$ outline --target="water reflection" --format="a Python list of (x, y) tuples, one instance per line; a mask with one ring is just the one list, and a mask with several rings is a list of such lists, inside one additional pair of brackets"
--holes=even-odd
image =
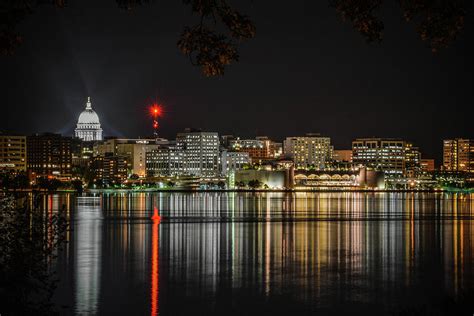
[[(393, 193), (379, 194), (351, 193), (244, 194), (228, 193), (107, 194), (97, 199), (103, 204), (80, 204), (72, 211), (76, 219), (74, 237), (69, 246), (75, 253), (74, 279), (77, 285), (71, 291), (75, 298), (75, 313), (100, 313), (170, 315), (194, 313), (205, 314), (247, 314), (252, 312), (279, 313), (288, 312), (311, 313), (363, 312), (373, 314), (404, 312), (439, 312), (448, 297), (457, 298), (474, 289), (474, 254), (473, 196), (465, 195)], [(154, 208), (158, 208), (162, 217), (161, 224), (151, 219)], [(70, 269), (59, 269), (64, 272), (63, 283), (72, 282)], [(72, 265), (67, 260), (59, 261), (62, 266)]]
[(152, 253), (151, 260), (152, 264), (151, 278), (151, 315), (153, 316), (158, 315), (159, 309), (159, 231), (158, 226), (160, 223), (160, 217), (158, 213), (158, 210), (155, 206), (154, 210), (154, 214), (151, 219), (152, 219)]
[(357, 220), (442, 219), (455, 217), (459, 218), (472, 219), (474, 206), (470, 195), (439, 193), (361, 193), (349, 192), (327, 193), (234, 193), (167, 193), (109, 194), (104, 196), (104, 208), (109, 212), (108, 216), (140, 218), (145, 218), (154, 206), (159, 207), (164, 217), (169, 221), (176, 221), (183, 220), (188, 222), (192, 220), (204, 221), (241, 221), (261, 221), (270, 220), (274, 221), (299, 220)]
[(75, 239), (74, 253), (75, 261), (75, 310), (77, 314), (94, 314), (98, 312), (100, 291), (101, 287), (100, 280), (101, 282), (102, 244), (102, 211), (100, 198), (88, 197), (79, 197), (77, 200), (77, 207), (75, 217), (75, 229), (74, 227)]

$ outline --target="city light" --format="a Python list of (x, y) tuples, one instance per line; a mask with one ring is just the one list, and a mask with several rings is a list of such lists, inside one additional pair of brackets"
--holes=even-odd
[(157, 103), (153, 103), (149, 108), (149, 112), (153, 119), (153, 124), (154, 136), (157, 137), (158, 137), (158, 129), (159, 125), (158, 122), (158, 118), (163, 116), (163, 107)]
[(151, 105), (149, 109), (151, 116), (156, 119), (156, 118), (161, 117), (162, 117), (163, 113), (163, 107), (160, 105), (156, 103), (155, 103)]
[(152, 230), (152, 250), (151, 281), (151, 315), (154, 316), (159, 315), (159, 229), (158, 224), (160, 224), (161, 218), (158, 213), (158, 208), (154, 206), (154, 213), (151, 218), (153, 223)]

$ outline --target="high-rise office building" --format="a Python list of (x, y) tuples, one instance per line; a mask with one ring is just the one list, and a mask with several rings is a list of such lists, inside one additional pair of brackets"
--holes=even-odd
[(457, 138), (458, 139), (443, 140), (443, 168), (445, 171), (462, 172), (474, 172), (474, 140)]
[(333, 153), (333, 160), (337, 162), (352, 162), (352, 150), (350, 149), (346, 149), (348, 150), (334, 150)]
[(185, 168), (186, 164), (185, 157), (185, 153), (182, 149), (177, 147), (175, 143), (170, 145), (161, 146), (158, 148), (153, 150), (146, 153), (146, 173), (147, 177), (177, 176), (185, 175)]
[(16, 173), (21, 172), (25, 172), (27, 168), (27, 144), (25, 136), (9, 135), (4, 135), (0, 134), (0, 171), (4, 170), (9, 171)]
[(431, 172), (435, 171), (435, 163), (434, 159), (421, 159), (420, 162), (420, 167), (422, 172)]
[(50, 133), (43, 134), (37, 134), (27, 137), (27, 169), (34, 173), (37, 176), (44, 176), (69, 177), (71, 176), (72, 155), (71, 150), (71, 144), (72, 138)]
[(251, 163), (250, 155), (246, 152), (232, 151), (223, 150), (221, 156), (221, 174), (226, 177), (230, 172), (234, 172), (243, 168)]
[(166, 139), (123, 139), (111, 138), (94, 145), (94, 155), (97, 156), (103, 155), (106, 153), (111, 153), (115, 155), (125, 156), (127, 161), (127, 167), (129, 175), (135, 174), (143, 178), (146, 174), (146, 152), (156, 149), (161, 145), (169, 143)]
[(272, 150), (272, 141), (267, 137), (262, 136), (255, 139), (242, 139), (238, 138), (230, 140), (228, 148), (231, 151), (247, 152), (253, 163), (259, 163), (274, 159), (275, 157), (274, 153)]
[(185, 131), (177, 134), (176, 143), (177, 148), (183, 150), (185, 159), (185, 174), (202, 177), (214, 177), (219, 175), (219, 138), (217, 133), (213, 132), (203, 132), (198, 130), (186, 129)]
[(410, 176), (414, 174), (420, 170), (420, 155), (419, 150), (410, 143), (400, 139), (380, 138), (362, 138), (352, 141), (352, 159), (354, 164), (363, 165), (383, 172), (387, 175), (400, 176), (410, 174)]
[(85, 168), (89, 166), (92, 160), (93, 154), (93, 148), (94, 144), (91, 142), (84, 141), (79, 138), (75, 137), (71, 141), (72, 164), (73, 172)]
[(121, 184), (125, 180), (127, 179), (127, 157), (122, 155), (115, 155), (112, 153), (105, 153), (105, 154), (94, 157), (91, 164), (91, 170), (93, 173), (94, 178), (93, 180), (95, 184), (100, 183), (105, 186), (117, 184)]
[(323, 137), (318, 134), (307, 134), (306, 136), (294, 137), (287, 137), (284, 142), (284, 155), (288, 158), (293, 160), (295, 165), (295, 169), (302, 169), (313, 168), (319, 170), (325, 169), (333, 157), (333, 148), (329, 137)]
[(409, 142), (405, 142), (405, 167), (404, 165), (405, 170), (404, 171), (406, 176), (412, 177), (416, 177), (422, 171), (421, 166), (421, 153), (418, 147), (414, 146), (413, 144)]

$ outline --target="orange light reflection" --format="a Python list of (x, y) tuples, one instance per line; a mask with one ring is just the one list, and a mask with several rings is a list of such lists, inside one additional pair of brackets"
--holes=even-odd
[(156, 206), (154, 210), (154, 214), (152, 217), (153, 224), (152, 229), (152, 260), (151, 283), (151, 315), (155, 316), (159, 314), (159, 228), (160, 218)]

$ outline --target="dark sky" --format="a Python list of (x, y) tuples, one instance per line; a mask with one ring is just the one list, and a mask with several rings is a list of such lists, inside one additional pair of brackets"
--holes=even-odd
[(466, 29), (450, 48), (434, 55), (418, 37), (413, 25), (403, 21), (398, 6), (386, 7), (382, 13), (385, 21), (385, 38), (382, 44), (367, 44), (362, 36), (341, 21), (327, 1), (295, 1), (278, 3), (267, 1), (241, 1), (243, 11), (251, 16), (257, 27), (257, 37), (241, 45), (240, 62), (228, 68), (224, 77), (207, 79), (177, 50), (176, 43), (184, 25), (194, 23), (190, 8), (175, 0), (159, 1), (129, 13), (118, 9), (114, 1), (70, 0), (67, 9), (59, 10), (45, 6), (19, 26), (26, 41), (13, 57), (0, 57), (0, 77), (2, 113), (0, 120), (0, 129), (24, 133), (47, 131), (71, 134), (88, 95), (92, 97), (93, 107), (99, 114), (106, 136), (136, 137), (152, 134), (146, 105), (156, 100), (165, 105), (165, 116), (161, 121), (161, 135), (170, 138), (185, 127), (194, 127), (247, 137), (267, 135), (278, 140), (310, 132), (318, 132), (331, 137), (336, 148), (349, 148), (352, 139), (366, 136), (399, 137), (411, 140), (420, 146), (425, 157), (440, 157), (443, 137), (474, 137), (472, 125), (473, 89), (473, 23), (468, 15)]

